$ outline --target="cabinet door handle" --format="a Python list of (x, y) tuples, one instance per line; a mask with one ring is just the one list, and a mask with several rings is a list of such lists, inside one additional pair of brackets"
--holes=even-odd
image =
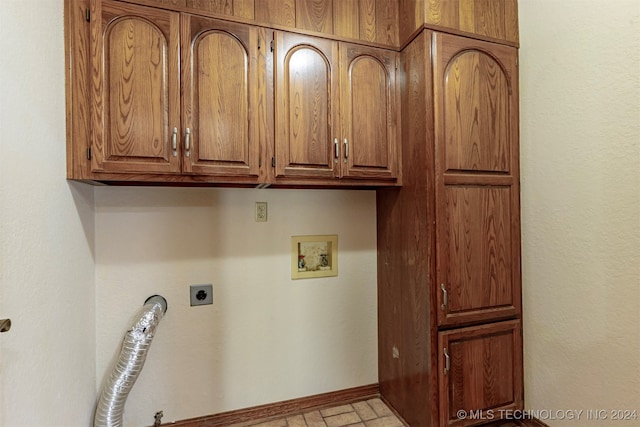
[(344, 144), (345, 151), (345, 155), (344, 162), (346, 163), (349, 156), (349, 147), (347, 138), (344, 138), (343, 142)]
[(449, 373), (450, 369), (450, 357), (448, 353), (447, 348), (444, 348), (443, 351), (444, 356), (445, 360), (444, 374), (446, 375)]
[(188, 157), (190, 156), (190, 128), (186, 128), (185, 133), (185, 156)]
[(443, 301), (441, 305), (441, 309), (443, 310), (446, 310), (448, 305), (448, 293), (445, 287), (445, 285), (443, 282), (440, 286), (443, 296)]
[(177, 135), (178, 131), (176, 127), (174, 127), (172, 133), (172, 142), (173, 156), (176, 157), (177, 155)]
[(334, 138), (334, 149), (335, 159), (339, 159), (340, 155), (340, 151), (338, 138)]

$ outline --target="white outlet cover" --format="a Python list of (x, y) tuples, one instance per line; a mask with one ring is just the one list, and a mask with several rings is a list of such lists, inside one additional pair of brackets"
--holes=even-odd
[(268, 218), (268, 206), (267, 202), (256, 202), (255, 205), (255, 221), (258, 222), (267, 222)]

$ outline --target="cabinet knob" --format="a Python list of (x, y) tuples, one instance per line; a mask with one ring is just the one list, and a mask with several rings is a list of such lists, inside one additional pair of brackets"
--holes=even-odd
[(336, 161), (338, 158), (339, 160), (340, 155), (340, 151), (338, 138), (334, 138), (334, 152)]

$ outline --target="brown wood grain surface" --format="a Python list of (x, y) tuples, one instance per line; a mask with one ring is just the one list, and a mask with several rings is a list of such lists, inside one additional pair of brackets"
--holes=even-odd
[[(439, 333), (440, 362), (439, 367), (441, 374), (439, 383), (440, 391), (440, 427), (451, 426), (467, 426), (502, 418), (507, 411), (522, 407), (522, 340), (520, 320), (507, 321), (453, 330)], [(481, 409), (485, 419), (481, 420), (475, 419), (470, 410), (478, 414)], [(466, 416), (460, 416), (460, 411), (465, 411)]]
[(302, 29), (316, 31), (326, 33), (333, 34), (333, 2), (324, 0), (296, 0), (296, 27)]
[(91, 47), (88, 27), (86, 23), (86, 12), (90, 7), (89, 0), (66, 0), (64, 5), (65, 45), (66, 132), (66, 179), (89, 179), (91, 163), (86, 157), (91, 145), (92, 118), (90, 101), (91, 97)]
[(434, 302), (435, 240), (435, 224), (433, 144), (427, 143), (434, 138), (433, 120), (428, 119), (431, 112), (432, 86), (431, 66), (425, 59), (431, 57), (431, 33), (425, 32), (417, 37), (401, 54), (400, 72), (406, 74), (405, 87), (401, 95), (402, 183), (402, 189), (377, 190), (378, 318), (379, 380), (382, 395), (411, 426), (434, 426), (438, 419), (437, 394), (437, 339), (436, 328), (437, 320)]
[(517, 178), (518, 168), (517, 108), (517, 86), (516, 49), (507, 47), (443, 34), (435, 34), (434, 76), (436, 135), (435, 148), (438, 161), (436, 165), (436, 204), (438, 208), (438, 243), (439, 247), (438, 270), (438, 282), (442, 288), (438, 293), (438, 304), (446, 307), (439, 311), (439, 324), (444, 325), (461, 324), (517, 316), (520, 311), (519, 187)]
[(264, 71), (260, 74), (256, 60), (257, 50), (257, 29), (239, 24), (187, 15), (183, 15), (182, 23), (184, 64), (183, 71), (183, 134), (189, 131), (190, 145), (188, 153), (185, 146), (183, 161), (185, 171), (201, 174), (234, 175), (259, 175), (259, 142), (258, 132), (257, 88), (260, 78), (264, 79)]
[(277, 32), (276, 57), (276, 108), (275, 126), (276, 136), (276, 172), (278, 176), (297, 175), (324, 178), (336, 177), (334, 157), (334, 140), (338, 135), (337, 115), (339, 67), (337, 43), (328, 40)]
[(234, 10), (233, 7), (234, 5), (232, 0), (186, 0), (187, 7), (195, 9), (200, 10), (226, 15), (233, 15)]
[(397, 124), (396, 72), (395, 67), (397, 55), (393, 52), (344, 43), (340, 43), (340, 80), (341, 96), (340, 101), (342, 126), (340, 140), (342, 152), (341, 176), (368, 178), (393, 179), (398, 177), (397, 146)]
[[(476, 425), (482, 421), (454, 419), (457, 409), (522, 408), (522, 347), (519, 322), (521, 312), (518, 161), (516, 49), (452, 35), (424, 32), (402, 51), (400, 71), (404, 76), (402, 96), (402, 121), (403, 187), (397, 191), (379, 190), (377, 194), (379, 305), (379, 373), (381, 392), (409, 424), (423, 426)], [(446, 375), (443, 370), (445, 347), (452, 366)], [(447, 144), (450, 134), (458, 138), (455, 144)], [(481, 64), (484, 57), (490, 64)], [(397, 353), (389, 352), (395, 345)]]
[(291, 27), (296, 27), (296, 5), (295, 0), (255, 0), (255, 19), (259, 22), (270, 24), (281, 25)]
[(509, 172), (510, 153), (509, 152), (510, 84), (503, 68), (493, 57), (482, 51), (467, 50), (453, 58), (444, 71), (444, 122), (446, 137), (446, 170), (464, 170)]
[(394, 47), (404, 45), (418, 28), (424, 25), (432, 29), (470, 35), (492, 41), (503, 42), (513, 45), (518, 45), (518, 23), (517, 0), (127, 0), (131, 3), (207, 15), (214, 18), (235, 19), (245, 23), (255, 23), (259, 25), (276, 26), (280, 29), (297, 29), (309, 35), (326, 35), (358, 40)]
[(518, 32), (517, 0), (426, 0), (426, 24), (445, 27), (498, 40), (503, 40), (518, 43)]
[(459, 313), (469, 314), (473, 311), (514, 305), (511, 258), (511, 234), (510, 187), (492, 187), (446, 186), (445, 191), (445, 232), (440, 255), (444, 258), (446, 269), (441, 277), (441, 282), (447, 284), (448, 300), (448, 315)]
[(359, 37), (360, 16), (359, 9), (359, 0), (333, 0), (333, 33), (338, 36), (358, 39)]
[(128, 172), (140, 171), (155, 172), (178, 172), (180, 167), (179, 159), (172, 153), (172, 129), (179, 126), (179, 14), (162, 10), (114, 2), (93, 0), (92, 4), (95, 16), (101, 17), (91, 22), (92, 43), (93, 111), (93, 169)]
[(398, 33), (398, 23), (397, 19), (398, 13), (398, 4), (397, 0), (376, 0), (375, 4), (376, 12), (376, 42), (391, 45), (397, 45), (399, 42)]
[(235, 17), (244, 18), (251, 20), (255, 19), (255, 0), (233, 0), (233, 14)]
[(376, 0), (359, 0), (360, 24), (360, 39), (371, 42), (378, 41), (377, 37)]

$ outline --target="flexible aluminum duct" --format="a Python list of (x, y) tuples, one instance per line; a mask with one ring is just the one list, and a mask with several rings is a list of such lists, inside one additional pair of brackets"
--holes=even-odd
[(120, 354), (109, 378), (102, 390), (96, 409), (94, 417), (94, 427), (121, 427), (126, 399), (144, 365), (148, 350), (154, 337), (156, 328), (167, 309), (167, 302), (162, 296), (154, 295), (146, 300), (144, 305), (137, 315), (135, 322), (125, 335)]

